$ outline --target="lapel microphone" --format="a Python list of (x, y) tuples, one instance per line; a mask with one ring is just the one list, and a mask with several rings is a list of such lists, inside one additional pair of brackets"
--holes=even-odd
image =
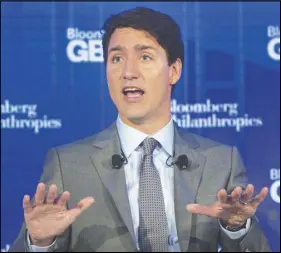
[(174, 165), (178, 165), (177, 166), (180, 170), (184, 170), (189, 168), (190, 162), (187, 156), (185, 155), (179, 155), (181, 156), (177, 156), (179, 157), (174, 161), (172, 156), (169, 156), (166, 161), (166, 165), (170, 167)]
[(123, 152), (122, 150), (122, 155), (118, 154), (114, 154), (111, 159), (112, 161), (112, 165), (114, 169), (120, 169), (123, 164), (127, 164), (128, 162), (128, 161)]
[[(190, 162), (187, 156), (185, 155), (181, 155), (175, 160), (177, 161), (174, 161), (172, 156), (169, 156), (166, 161), (166, 165), (170, 167), (174, 165), (176, 165), (180, 170), (184, 170), (189, 168)], [(127, 158), (125, 156), (122, 151), (122, 155), (118, 154), (114, 154), (111, 159), (112, 161), (112, 165), (114, 169), (119, 169), (121, 168), (123, 164), (127, 164), (128, 162)]]

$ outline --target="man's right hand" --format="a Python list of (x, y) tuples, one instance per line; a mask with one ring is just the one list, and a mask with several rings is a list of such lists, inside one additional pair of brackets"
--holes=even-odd
[(26, 224), (31, 240), (34, 245), (43, 247), (48, 246), (52, 243), (55, 237), (63, 233), (76, 219), (80, 214), (91, 206), (94, 202), (93, 197), (87, 197), (83, 199), (79, 202), (75, 208), (68, 210), (67, 211), (66, 204), (70, 197), (70, 193), (66, 191), (64, 192), (57, 198), (57, 185), (51, 185), (47, 194), (46, 193), (45, 184), (39, 182), (35, 195), (34, 199), (34, 203), (32, 204), (28, 195), (25, 195), (23, 199), (24, 216)]

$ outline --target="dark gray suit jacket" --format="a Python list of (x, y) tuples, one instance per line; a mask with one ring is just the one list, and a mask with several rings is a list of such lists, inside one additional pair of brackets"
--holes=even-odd
[[(59, 192), (68, 191), (72, 194), (67, 208), (72, 208), (84, 197), (93, 196), (96, 202), (87, 210), (61, 235), (57, 238), (57, 242), (51, 251), (98, 251), (124, 252), (136, 251), (136, 240), (134, 234), (129, 202), (126, 189), (124, 169), (113, 169), (111, 163), (111, 156), (120, 152), (120, 143), (115, 122), (112, 126), (102, 132), (81, 141), (52, 149), (48, 152), (41, 181), (48, 185), (57, 184)], [(216, 200), (216, 195), (219, 190), (224, 188), (229, 192), (239, 185), (245, 187), (247, 180), (244, 167), (236, 147), (229, 147), (195, 135), (183, 132), (175, 126), (175, 157), (186, 153), (191, 164), (188, 170), (180, 170), (175, 166), (174, 171), (174, 194), (176, 222), (180, 247), (183, 252), (218, 251), (218, 243), (222, 246), (222, 251), (244, 251), (263, 252), (270, 251), (269, 245), (256, 220), (252, 218), (252, 224), (250, 230), (244, 238), (237, 240), (230, 240), (220, 228), (218, 220), (205, 216), (192, 214), (186, 211), (186, 205), (190, 203), (211, 204)], [(20, 233), (9, 251), (28, 251), (26, 239), (26, 227), (24, 223)]]

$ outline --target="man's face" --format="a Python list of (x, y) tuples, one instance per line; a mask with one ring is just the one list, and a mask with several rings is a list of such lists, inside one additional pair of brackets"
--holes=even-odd
[(124, 118), (134, 122), (144, 122), (152, 119), (161, 118), (170, 114), (170, 98), (172, 85), (178, 81), (181, 71), (181, 64), (180, 60), (170, 66), (168, 64), (167, 55), (165, 51), (153, 37), (143, 31), (136, 30), (131, 28), (120, 28), (115, 30), (111, 37), (108, 48), (108, 54), (106, 72), (110, 95), (117, 108), (120, 115)]

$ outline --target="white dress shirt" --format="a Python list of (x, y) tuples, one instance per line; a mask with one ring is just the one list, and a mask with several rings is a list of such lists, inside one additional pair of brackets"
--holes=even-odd
[[(168, 224), (168, 229), (169, 235), (168, 239), (170, 252), (181, 252), (179, 244), (175, 219), (174, 204), (174, 179), (173, 181), (174, 173), (173, 168), (166, 165), (166, 161), (169, 156), (173, 154), (174, 130), (173, 120), (171, 119), (167, 125), (156, 133), (150, 136), (157, 140), (162, 146), (156, 148), (153, 153), (153, 161), (159, 173), (161, 181)], [(139, 211), (138, 201), (139, 183), (139, 173), (143, 150), (139, 145), (141, 144), (144, 139), (149, 136), (124, 123), (118, 115), (117, 122), (117, 128), (120, 139), (122, 149), (128, 161), (124, 166), (127, 190), (130, 206), (137, 247), (139, 250), (138, 241)], [(249, 229), (250, 225), (250, 219), (246, 223), (246, 228), (235, 232), (231, 232), (221, 227), (224, 232), (232, 239), (237, 239), (245, 235)], [(28, 238), (28, 242), (31, 251), (40, 252), (46, 252), (56, 241), (48, 247), (39, 247), (34, 245), (30, 245), (29, 236)]]

